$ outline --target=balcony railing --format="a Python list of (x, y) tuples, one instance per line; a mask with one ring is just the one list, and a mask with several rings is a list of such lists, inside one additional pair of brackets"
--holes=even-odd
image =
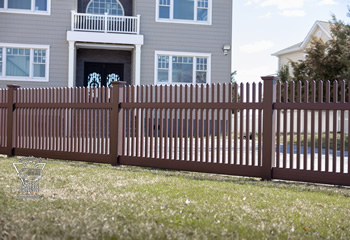
[(88, 31), (110, 33), (116, 33), (135, 34), (139, 35), (140, 31), (140, 15), (135, 16), (119, 16), (109, 15), (106, 13), (103, 15), (81, 13), (77, 13), (73, 11), (71, 16), (72, 20), (71, 25), (72, 31)]

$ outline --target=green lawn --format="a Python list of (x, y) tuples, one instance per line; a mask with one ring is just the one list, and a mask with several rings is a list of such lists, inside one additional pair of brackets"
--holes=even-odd
[(350, 239), (350, 188), (285, 182), (264, 182), (256, 179), (197, 173), (159, 170), (120, 166), (116, 167), (107, 165), (65, 161), (47, 160), (43, 178), (40, 183), (42, 199), (17, 199), (19, 182), (12, 164), (17, 158), (0, 158), (0, 239), (54, 239)]

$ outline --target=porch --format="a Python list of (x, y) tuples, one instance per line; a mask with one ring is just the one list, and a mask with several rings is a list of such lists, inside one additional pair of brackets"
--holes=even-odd
[(85, 48), (92, 50), (97, 50), (108, 51), (112, 50), (125, 51), (131, 52), (131, 56), (127, 58), (132, 60), (127, 66), (132, 66), (132, 73), (128, 74), (133, 78), (129, 80), (124, 80), (131, 84), (140, 85), (141, 54), (141, 47), (144, 42), (144, 36), (140, 32), (140, 15), (134, 16), (117, 16), (105, 14), (78, 13), (72, 10), (71, 15), (71, 31), (67, 31), (67, 40), (69, 44), (69, 61), (68, 86), (70, 87), (82, 85), (81, 75), (78, 68), (79, 66), (78, 49)]

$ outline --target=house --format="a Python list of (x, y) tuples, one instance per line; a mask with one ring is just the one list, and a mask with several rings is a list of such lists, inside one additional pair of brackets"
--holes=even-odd
[(24, 87), (40, 87), (107, 86), (113, 81), (125, 81), (132, 85), (149, 84), (207, 83), (226, 82), (230, 81), (231, 64), (232, 8), (232, 2), (225, 0), (37, 0), (0, 0), (0, 87), (5, 87), (9, 84), (15, 84)]
[(293, 74), (290, 62), (291, 61), (297, 62), (299, 60), (304, 60), (306, 55), (305, 50), (310, 47), (311, 42), (315, 37), (320, 39), (325, 42), (326, 42), (332, 38), (331, 36), (330, 23), (322, 21), (316, 21), (307, 35), (303, 41), (284, 49), (272, 54), (272, 56), (278, 57), (278, 70), (280, 70), (282, 66), (287, 65), (289, 66), (289, 70), (291, 75)]

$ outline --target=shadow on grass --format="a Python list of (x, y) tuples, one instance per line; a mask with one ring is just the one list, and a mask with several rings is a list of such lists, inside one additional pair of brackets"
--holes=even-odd
[(181, 171), (175, 170), (151, 168), (131, 166), (126, 165), (114, 166), (106, 164), (75, 161), (48, 159), (44, 159), (45, 163), (64, 164), (72, 167), (83, 168), (94, 168), (107, 169), (115, 171), (121, 171), (139, 173), (145, 173), (152, 174), (156, 176), (171, 177), (177, 177), (197, 181), (210, 181), (230, 183), (235, 184), (277, 189), (291, 189), (300, 192), (313, 192), (324, 193), (330, 195), (335, 193), (344, 195), (346, 197), (350, 197), (350, 187), (341, 186), (307, 183), (279, 180), (267, 181), (263, 181), (259, 178), (245, 177), (218, 174), (197, 172)]

